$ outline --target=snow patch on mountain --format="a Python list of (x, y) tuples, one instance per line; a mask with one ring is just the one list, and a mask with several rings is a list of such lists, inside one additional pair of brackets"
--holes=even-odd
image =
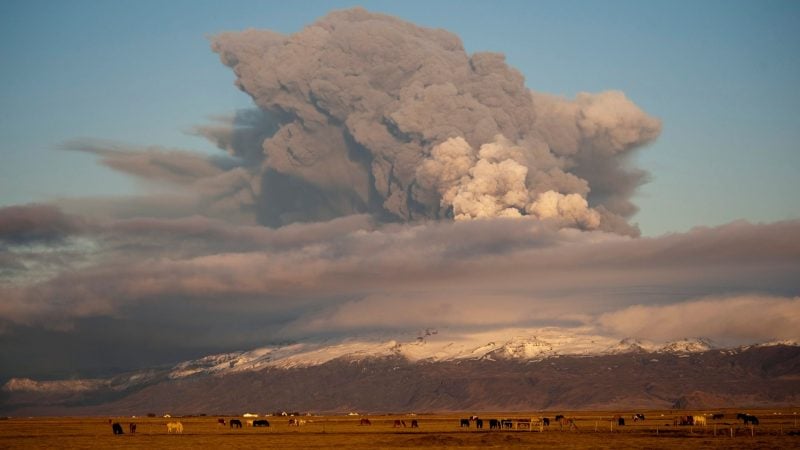
[(170, 373), (170, 378), (182, 378), (202, 373), (215, 374), (260, 370), (269, 367), (286, 369), (319, 365), (337, 359), (342, 359), (354, 361), (370, 358), (401, 357), (411, 362), (428, 361), (432, 362), (467, 359), (539, 359), (560, 355), (581, 355), (602, 354), (614, 341), (607, 338), (582, 332), (567, 333), (560, 329), (546, 328), (537, 330), (511, 329), (502, 332), (461, 334), (441, 333), (437, 330), (428, 329), (422, 332), (390, 339), (377, 340), (373, 337), (350, 338), (337, 341), (302, 342), (281, 346), (264, 347), (249, 351), (214, 355), (176, 365)]
[(610, 354), (637, 353), (645, 352), (650, 353), (659, 350), (661, 346), (652, 342), (635, 338), (625, 338), (605, 350), (605, 353)]
[(757, 344), (754, 345), (757, 347), (768, 347), (781, 345), (790, 346), (800, 346), (800, 342), (793, 340), (775, 340), (771, 341)]
[(716, 347), (709, 339), (703, 338), (684, 339), (662, 345), (629, 337), (620, 341), (590, 333), (590, 329), (575, 329), (567, 331), (557, 328), (509, 329), (502, 332), (460, 334), (428, 329), (422, 332), (390, 339), (377, 340), (368, 336), (331, 341), (301, 342), (282, 346), (264, 347), (249, 351), (215, 355), (179, 364), (170, 373), (170, 378), (181, 378), (203, 373), (218, 375), (242, 371), (256, 371), (269, 367), (289, 369), (319, 365), (337, 359), (356, 361), (370, 358), (401, 357), (411, 362), (426, 361), (432, 362), (468, 359), (501, 359), (538, 360), (556, 356), (581, 355), (585, 356), (637, 352), (653, 352), (682, 354), (706, 351)]
[(707, 338), (685, 338), (677, 341), (669, 342), (657, 351), (663, 353), (674, 353), (678, 354), (695, 353), (708, 351), (717, 347), (713, 342), (713, 341)]

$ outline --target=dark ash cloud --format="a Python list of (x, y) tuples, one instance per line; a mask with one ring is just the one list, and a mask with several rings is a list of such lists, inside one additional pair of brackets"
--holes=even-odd
[[(214, 157), (156, 147), (136, 148), (89, 138), (65, 143), (63, 148), (96, 154), (107, 167), (145, 180), (147, 188), (158, 194), (132, 200), (158, 217), (176, 217), (188, 211), (237, 223), (256, 223), (276, 228), (290, 223), (324, 221), (355, 214), (368, 214), (381, 222), (398, 222), (530, 216), (566, 227), (636, 236), (640, 231), (627, 220), (638, 210), (630, 199), (648, 175), (630, 166), (629, 155), (659, 135), (661, 123), (641, 110), (621, 92), (582, 93), (572, 100), (528, 90), (521, 74), (496, 53), (467, 54), (457, 36), (443, 30), (422, 28), (395, 18), (356, 9), (332, 13), (295, 34), (285, 36), (265, 29), (223, 33), (212, 38), (212, 48), (237, 76), (236, 84), (253, 98), (256, 108), (213, 118), (213, 123), (193, 128), (192, 133), (206, 138), (229, 155)], [(125, 208), (100, 199), (67, 202), (67, 211), (114, 209), (125, 215)]]
[[(395, 220), (454, 217), (460, 219), (531, 214), (543, 218), (557, 218), (565, 226), (637, 234), (637, 230), (625, 222), (636, 210), (629, 198), (646, 177), (642, 171), (625, 168), (629, 152), (657, 138), (661, 123), (643, 112), (620, 92), (582, 93), (573, 101), (527, 90), (521, 73), (507, 65), (501, 53), (466, 54), (458, 37), (443, 30), (422, 28), (392, 17), (355, 9), (332, 13), (289, 37), (268, 30), (221, 33), (212, 39), (212, 47), (237, 75), (237, 86), (248, 94), (271, 120), (268, 127), (273, 133), (262, 141), (263, 160), (261, 167), (263, 201), (268, 213), (260, 217), (262, 223), (277, 226), (295, 221), (319, 220), (355, 213), (368, 213)], [(438, 149), (455, 138), (460, 139), (459, 159), (444, 155), (455, 151)], [(222, 146), (229, 147), (225, 133), (209, 132)], [(249, 144), (245, 155), (252, 155), (252, 139), (245, 139)]]

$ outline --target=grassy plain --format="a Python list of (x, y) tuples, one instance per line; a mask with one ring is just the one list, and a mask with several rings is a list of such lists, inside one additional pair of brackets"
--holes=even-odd
[[(539, 428), (518, 430), (489, 430), (488, 418), (510, 418), (553, 417), (555, 413), (483, 413), (484, 429), (477, 430), (473, 422), (469, 428), (459, 427), (459, 419), (470, 414), (369, 415), (372, 426), (359, 426), (360, 417), (344, 416), (324, 416), (302, 417), (309, 422), (299, 427), (290, 427), (286, 417), (268, 417), (270, 428), (251, 428), (234, 429), (217, 424), (218, 417), (230, 420), (231, 416), (186, 417), (172, 419), (116, 417), (111, 419), (122, 424), (126, 434), (114, 437), (107, 417), (10, 418), (0, 421), (0, 448), (138, 449), (255, 448), (339, 448), (360, 449), (429, 447), (434, 448), (496, 448), (643, 449), (701, 448), (782, 449), (800, 448), (797, 409), (747, 411), (759, 417), (760, 424), (751, 429), (735, 419), (736, 411), (725, 411), (725, 419), (709, 420), (706, 427), (673, 426), (673, 418), (679, 414), (674, 411), (642, 411), (646, 416), (646, 421), (632, 422), (630, 411), (584, 412), (563, 412), (566, 416), (576, 418), (577, 430), (568, 430), (555, 424), (539, 432)], [(180, 421), (184, 427), (184, 434), (167, 434), (165, 423), (169, 421)], [(412, 419), (418, 420), (420, 428), (394, 428), (394, 420), (404, 420), (409, 426)], [(620, 427), (610, 419), (618, 413), (626, 418), (626, 426)], [(129, 422), (138, 424), (135, 436), (127, 432)], [(702, 413), (689, 411), (682, 414)]]

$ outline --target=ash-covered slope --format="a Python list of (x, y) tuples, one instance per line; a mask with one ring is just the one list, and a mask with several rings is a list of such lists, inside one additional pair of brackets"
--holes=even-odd
[[(800, 403), (800, 346), (779, 344), (754, 346), (727, 350), (698, 348), (698, 341), (668, 344), (669, 350), (648, 351), (639, 343), (627, 342), (627, 352), (615, 347), (597, 355), (559, 355), (552, 352), (528, 353), (523, 357), (507, 357), (515, 351), (548, 348), (540, 341), (498, 347), (477, 357), (408, 359), (393, 346), (393, 352), (333, 358), (318, 364), (268, 364), (245, 370), (233, 370), (244, 353), (207, 358), (173, 368), (150, 372), (141, 383), (131, 383), (131, 377), (120, 377), (95, 389), (83, 382), (81, 389), (36, 382), (13, 380), (2, 389), (5, 414), (144, 414), (149, 412), (178, 414), (262, 412), (282, 410), (325, 412), (425, 411), (638, 408), (708, 408), (728, 406), (762, 406)], [(199, 367), (204, 359), (211, 369)]]

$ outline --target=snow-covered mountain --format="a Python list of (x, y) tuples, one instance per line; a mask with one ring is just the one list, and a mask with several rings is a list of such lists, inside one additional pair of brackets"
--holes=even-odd
[(702, 405), (773, 404), (800, 400), (800, 346), (795, 342), (770, 342), (735, 348), (719, 348), (707, 338), (695, 338), (661, 343), (632, 338), (617, 340), (592, 334), (589, 330), (569, 330), (546, 328), (533, 330), (511, 329), (502, 333), (461, 335), (449, 330), (429, 330), (404, 335), (376, 336), (320, 341), (302, 341), (204, 357), (171, 366), (115, 376), (107, 379), (38, 381), (22, 378), (11, 379), (0, 389), (0, 410), (22, 414), (85, 414), (160, 411), (209, 412), (272, 407), (298, 410), (335, 411), (359, 409), (370, 411), (563, 408), (670, 407), (674, 405)]
[[(659, 343), (633, 338), (618, 340), (592, 334), (586, 330), (572, 330), (568, 333), (562, 329), (544, 328), (534, 330), (511, 329), (502, 333), (461, 335), (429, 329), (389, 339), (370, 337), (298, 342), (281, 345), (267, 346), (251, 350), (217, 354), (183, 362), (165, 370), (149, 370), (103, 379), (90, 379), (39, 381), (22, 378), (11, 379), (1, 388), (6, 392), (77, 393), (98, 390), (123, 391), (139, 385), (150, 384), (163, 378), (180, 379), (196, 376), (223, 376), (236, 373), (260, 371), (267, 368), (288, 369), (318, 366), (335, 360), (350, 361), (392, 357), (402, 358), (412, 363), (469, 360), (497, 361), (501, 360), (534, 361), (565, 356), (595, 356), (645, 352), (683, 355), (708, 351), (717, 347), (708, 338), (687, 338), (672, 342)], [(797, 343), (781, 341), (756, 345), (797, 345)]]
[(561, 356), (587, 356), (623, 353), (636, 351), (682, 353), (703, 352), (715, 347), (705, 338), (685, 339), (660, 345), (630, 338), (620, 341), (587, 333), (578, 332), (566, 333), (562, 330), (545, 328), (534, 332), (514, 329), (501, 334), (484, 335), (479, 333), (467, 335), (451, 335), (431, 329), (412, 335), (393, 339), (377, 340), (367, 337), (336, 340), (301, 342), (284, 345), (263, 347), (248, 351), (220, 354), (181, 363), (175, 366), (168, 376), (172, 378), (182, 378), (199, 374), (225, 374), (246, 371), (257, 371), (269, 367), (285, 369), (320, 365), (336, 359), (355, 361), (370, 358), (401, 357), (411, 362), (435, 362), (474, 359), (499, 360), (537, 360)]
[(664, 353), (675, 353), (679, 354), (703, 352), (716, 348), (716, 346), (709, 338), (695, 338), (693, 339), (685, 338), (680, 340), (668, 343), (659, 350), (657, 351)]

